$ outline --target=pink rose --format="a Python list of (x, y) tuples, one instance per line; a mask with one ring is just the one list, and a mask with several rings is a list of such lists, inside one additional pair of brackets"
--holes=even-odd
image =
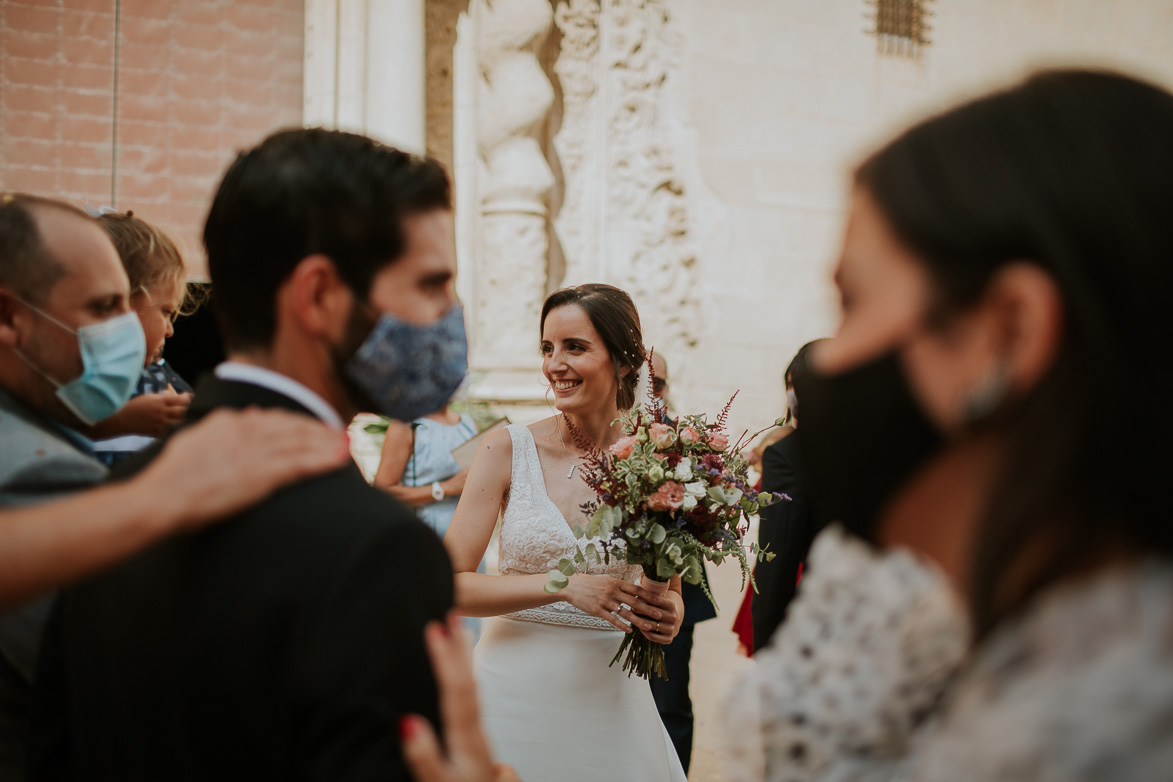
[(711, 447), (719, 451), (725, 450), (729, 444), (729, 440), (726, 434), (718, 432), (710, 432), (708, 436), (708, 441)]
[(686, 445), (690, 445), (696, 443), (700, 438), (700, 437), (697, 431), (691, 427), (687, 427), (679, 433), (679, 438), (682, 443)]
[(616, 458), (621, 460), (629, 457), (633, 453), (637, 440), (635, 436), (627, 436), (619, 440), (611, 446), (609, 450)]
[(652, 423), (649, 428), (649, 438), (655, 447), (660, 448), (666, 448), (672, 445), (675, 437), (672, 427), (666, 424), (660, 423)]
[(648, 499), (648, 506), (650, 510), (661, 511), (677, 510), (682, 506), (685, 494), (683, 485), (675, 481), (666, 481)]

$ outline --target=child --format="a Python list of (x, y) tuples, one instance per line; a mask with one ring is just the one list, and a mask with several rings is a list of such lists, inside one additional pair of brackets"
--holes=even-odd
[(107, 233), (118, 252), (130, 281), (131, 295), (130, 304), (141, 321), (147, 348), (146, 364), (134, 396), (121, 411), (91, 427), (87, 433), (95, 441), (95, 456), (110, 465), (147, 446), (157, 437), (182, 421), (191, 400), (191, 387), (165, 364), (162, 353), (165, 340), (173, 334), (173, 321), (180, 314), (188, 314), (194, 307), (188, 299), (183, 259), (173, 241), (161, 230), (128, 212), (124, 213), (108, 212), (97, 217), (98, 224)]

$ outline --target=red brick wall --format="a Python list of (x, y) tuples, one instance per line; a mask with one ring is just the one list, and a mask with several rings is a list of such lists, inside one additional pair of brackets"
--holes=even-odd
[(133, 211), (167, 228), (184, 246), (195, 276), (203, 276), (205, 266), (199, 236), (215, 184), (238, 150), (253, 145), (272, 129), (301, 124), (304, 0), (0, 0), (0, 189), (26, 191)]

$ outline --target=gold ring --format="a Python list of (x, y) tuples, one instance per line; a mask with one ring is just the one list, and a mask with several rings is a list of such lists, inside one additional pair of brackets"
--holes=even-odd
[(656, 624), (656, 627), (655, 632), (659, 633), (660, 631), (660, 623), (659, 620)]

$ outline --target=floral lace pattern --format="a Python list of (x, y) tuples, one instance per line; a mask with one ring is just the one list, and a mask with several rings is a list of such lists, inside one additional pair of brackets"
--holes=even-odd
[[(545, 573), (555, 568), (563, 557), (572, 557), (578, 542), (562, 513), (548, 497), (535, 443), (528, 427), (519, 423), (507, 427), (511, 437), (513, 452), (509, 496), (502, 519), (499, 537), (499, 569), (502, 575)], [(506, 614), (506, 618), (615, 631), (615, 627), (605, 620), (585, 613), (563, 600), (549, 605)], [(591, 564), (585, 572), (595, 575), (606, 575), (629, 581), (638, 580), (640, 569), (612, 556), (610, 563)]]
[(737, 765), (727, 769), (731, 779), (782, 782), (889, 779), (907, 752), (914, 731), (932, 709), (963, 658), (969, 640), (965, 614), (939, 571), (907, 551), (877, 552), (832, 526), (819, 535), (812, 547), (801, 586), (787, 618), (767, 647), (754, 655), (755, 666), (730, 694), (725, 706), (731, 760)]
[(922, 729), (899, 779), (917, 782), (955, 778), (963, 768), (965, 780), (1012, 782), (1135, 782), (1170, 779), (1173, 774), (1173, 564), (1155, 559), (1113, 569), (1045, 592), (1022, 615), (994, 633), (978, 650), (971, 664), (951, 688), (948, 704), (939, 717)]

